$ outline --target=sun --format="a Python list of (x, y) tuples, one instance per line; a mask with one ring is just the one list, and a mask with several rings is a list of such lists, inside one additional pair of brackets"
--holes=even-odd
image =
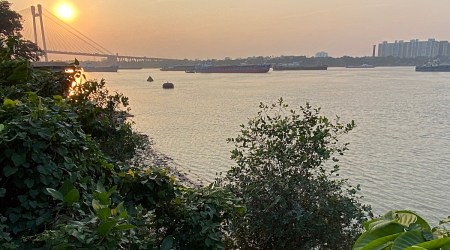
[(61, 19), (65, 21), (69, 21), (73, 19), (75, 15), (74, 8), (70, 5), (66, 3), (61, 3), (61, 4), (57, 6), (56, 10), (57, 16)]

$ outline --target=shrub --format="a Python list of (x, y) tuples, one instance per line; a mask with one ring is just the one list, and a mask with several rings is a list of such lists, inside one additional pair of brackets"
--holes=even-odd
[(61, 186), (64, 180), (69, 180), (79, 186), (87, 186), (94, 179), (111, 176), (111, 165), (107, 163), (104, 157), (92, 141), (81, 128), (81, 124), (77, 120), (77, 116), (72, 110), (60, 97), (56, 96), (54, 100), (47, 98), (42, 98), (30, 92), (28, 97), (21, 100), (15, 100), (5, 99), (0, 109), (0, 156), (2, 168), (0, 175), (0, 197), (2, 201), (0, 205), (0, 213), (8, 217), (6, 223), (14, 235), (30, 235), (41, 231), (48, 226), (56, 212), (55, 203), (48, 195), (46, 188), (55, 188)]
[(76, 86), (73, 90), (73, 94), (68, 98), (75, 111), (78, 115), (84, 131), (95, 139), (103, 152), (113, 160), (118, 161), (125, 161), (131, 159), (135, 154), (137, 149), (143, 147), (146, 138), (144, 135), (134, 132), (132, 128), (132, 123), (126, 119), (129, 115), (128, 98), (118, 92), (111, 96), (105, 86), (105, 80), (99, 82), (95, 81), (86, 81)]
[(319, 109), (312, 108), (309, 104), (300, 108), (300, 115), (294, 110), (290, 110), (281, 98), (278, 103), (268, 106), (261, 103), (260, 110), (255, 118), (249, 120), (247, 126), (243, 125), (240, 136), (228, 141), (235, 144), (231, 157), (237, 162), (220, 182), (238, 197), (242, 199), (247, 209), (245, 216), (234, 218), (232, 237), (235, 247), (247, 249), (349, 249), (362, 229), (361, 224), (370, 214), (370, 207), (360, 204), (357, 192), (359, 187), (350, 187), (345, 180), (337, 178), (339, 169), (338, 164), (331, 168), (324, 163), (330, 159), (337, 163), (336, 153), (342, 155), (347, 149), (347, 144), (339, 144), (338, 138), (354, 128), (354, 122), (344, 125), (338, 122), (334, 124), (324, 117), (319, 115)]

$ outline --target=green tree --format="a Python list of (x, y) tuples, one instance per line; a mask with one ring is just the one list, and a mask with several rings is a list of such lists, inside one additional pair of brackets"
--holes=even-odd
[(357, 193), (358, 187), (351, 187), (345, 180), (338, 178), (339, 165), (325, 164), (326, 160), (338, 161), (335, 154), (342, 155), (347, 149), (347, 144), (340, 144), (338, 140), (341, 135), (346, 133), (354, 128), (354, 121), (344, 126), (338, 122), (334, 124), (325, 117), (319, 115), (319, 109), (312, 108), (309, 104), (300, 108), (300, 115), (294, 110), (290, 110), (281, 98), (278, 103), (268, 106), (261, 103), (260, 110), (255, 118), (249, 120), (247, 126), (243, 125), (239, 136), (228, 141), (235, 144), (231, 157), (237, 162), (220, 182), (243, 200), (247, 210), (244, 217), (234, 217), (233, 230), (230, 242), (235, 247), (246, 249), (349, 249), (362, 229), (362, 224), (370, 214), (370, 207), (361, 204)]
[(0, 1), (0, 34), (4, 35), (5, 36), (15, 36), (19, 34), (19, 33), (22, 29), (21, 19), (21, 15), (14, 11), (10, 10), (11, 5), (12, 4), (7, 1), (2, 1), (4, 0)]
[(24, 59), (30, 61), (38, 61), (40, 56), (42, 52), (36, 44), (28, 40), (23, 39), (20, 31), (22, 30), (21, 17), (18, 13), (10, 9), (11, 3), (2, 0), (0, 3), (0, 45), (3, 49), (1, 50), (0, 57), (0, 61), (3, 61), (7, 59)]

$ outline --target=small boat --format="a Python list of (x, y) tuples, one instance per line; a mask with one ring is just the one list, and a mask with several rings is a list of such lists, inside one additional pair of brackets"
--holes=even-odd
[(375, 68), (375, 66), (373, 65), (367, 64), (363, 64), (361, 65), (347, 65), (346, 68)]
[(170, 82), (167, 82), (162, 85), (163, 89), (173, 89), (174, 88), (174, 84)]
[(450, 72), (450, 64), (439, 64), (441, 63), (437, 60), (436, 60), (432, 62), (429, 62), (426, 64), (422, 66), (416, 66), (415, 71), (420, 72)]
[(150, 75), (147, 79), (148, 82), (153, 82), (154, 81), (152, 77)]
[(295, 70), (327, 70), (327, 66), (325, 65), (311, 65), (305, 66), (307, 65), (301, 65), (297, 63), (292, 63), (288, 64), (278, 64), (273, 66), (273, 70), (276, 71)]

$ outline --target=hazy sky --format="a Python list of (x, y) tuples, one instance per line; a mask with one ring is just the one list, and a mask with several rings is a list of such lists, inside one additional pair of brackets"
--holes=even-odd
[(330, 56), (337, 57), (345, 55), (354, 56), (371, 55), (372, 45), (384, 41), (436, 38), (438, 40), (450, 40), (450, 0), (277, 0), (97, 0), (56, 1), (48, 0), (10, 0), (13, 9), (19, 11), (39, 3), (49, 10), (53, 10), (58, 3), (64, 2), (71, 3), (77, 10), (77, 17), (70, 23), (84, 34), (111, 51), (124, 55), (136, 55), (153, 57), (201, 59), (230, 57), (234, 58), (252, 56), (306, 55), (311, 56), (320, 51), (327, 51)]

